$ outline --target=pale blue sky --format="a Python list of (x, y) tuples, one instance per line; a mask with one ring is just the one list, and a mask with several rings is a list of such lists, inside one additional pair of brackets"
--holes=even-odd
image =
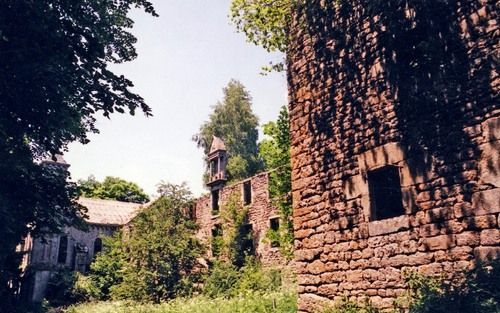
[(191, 137), (208, 117), (214, 104), (222, 98), (222, 89), (231, 78), (239, 79), (247, 88), (253, 97), (253, 108), (262, 124), (277, 117), (280, 108), (287, 101), (285, 73), (273, 73), (266, 76), (260, 75), (260, 67), (272, 60), (280, 60), (281, 55), (271, 55), (261, 48), (246, 42), (244, 35), (236, 32), (228, 17), (229, 0), (152, 0), (161, 17), (154, 18), (136, 10), (132, 15), (136, 23), (133, 32), (138, 39), (137, 48), (139, 57), (131, 63), (112, 67), (117, 72), (122, 73), (136, 84), (135, 91), (141, 95), (152, 109), (154, 116), (149, 118), (139, 115), (134, 117), (116, 114), (108, 120), (99, 116), (97, 125), (100, 130), (100, 134), (90, 136), (91, 142), (86, 145), (72, 143), (64, 157), (70, 165), (73, 180), (87, 177), (93, 173), (99, 180), (109, 175), (116, 176), (136, 182), (150, 194), (155, 193), (157, 183), (162, 180), (177, 183), (186, 181), (196, 196), (204, 191), (201, 178), (203, 171), (202, 151), (191, 141)]

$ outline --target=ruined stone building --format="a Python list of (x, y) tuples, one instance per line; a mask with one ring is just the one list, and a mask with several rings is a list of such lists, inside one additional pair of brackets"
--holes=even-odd
[[(22, 262), (23, 274), (22, 292), (25, 299), (36, 302), (42, 301), (45, 296), (48, 284), (52, 276), (61, 269), (66, 268), (83, 273), (87, 272), (95, 254), (102, 250), (102, 237), (109, 236), (126, 224), (137, 214), (141, 204), (107, 200), (80, 198), (77, 203), (87, 208), (86, 219), (88, 229), (82, 230), (72, 227), (67, 227), (59, 234), (53, 234), (42, 239), (29, 236), (22, 241), (17, 250), (24, 255)], [(59, 166), (69, 167), (59, 155), (57, 162)]]
[(215, 255), (212, 243), (216, 237), (223, 236), (224, 220), (221, 214), (231, 197), (237, 197), (238, 206), (248, 208), (248, 214), (246, 224), (243, 229), (248, 239), (244, 244), (247, 251), (255, 256), (264, 266), (279, 265), (285, 262), (280, 253), (278, 243), (267, 240), (266, 235), (269, 229), (279, 230), (280, 218), (278, 210), (273, 206), (270, 200), (268, 187), (269, 181), (268, 173), (261, 173), (242, 181), (226, 185), (227, 179), (226, 169), (228, 157), (223, 141), (214, 136), (208, 156), (210, 166), (209, 171), (208, 186), (210, 193), (196, 200), (193, 215), (199, 227), (197, 236), (205, 245), (208, 249), (208, 258), (212, 259)]
[(366, 296), (378, 307), (388, 307), (405, 289), (402, 273), (405, 268), (431, 275), (444, 274), (450, 277), (477, 264), (500, 256), (500, 140), (500, 116), (498, 62), (500, 54), (498, 3), (492, 0), (430, 1), (307, 0), (299, 2), (293, 14), (288, 60), (288, 70), (292, 151), (292, 185), (296, 272), (298, 276), (299, 312), (313, 312), (315, 305), (345, 295), (360, 299)]

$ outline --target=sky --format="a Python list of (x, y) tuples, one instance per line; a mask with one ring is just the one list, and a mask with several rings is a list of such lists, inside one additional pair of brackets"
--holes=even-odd
[(180, 184), (185, 181), (196, 196), (206, 191), (201, 180), (204, 169), (203, 153), (191, 139), (203, 122), (207, 120), (213, 106), (223, 98), (222, 88), (233, 78), (243, 82), (253, 99), (253, 109), (262, 124), (277, 118), (280, 107), (287, 102), (286, 78), (284, 73), (272, 73), (265, 76), (261, 75), (261, 67), (272, 61), (281, 61), (282, 55), (270, 54), (263, 49), (247, 42), (244, 35), (236, 32), (228, 17), (230, 0), (152, 0), (160, 17), (156, 18), (137, 10), (130, 13), (135, 25), (131, 32), (138, 38), (137, 46), (138, 58), (131, 62), (112, 66), (112, 70), (132, 80), (135, 85), (133, 91), (141, 95), (152, 109), (154, 116), (147, 118), (140, 114), (133, 116), (116, 113), (109, 119), (97, 115), (97, 127), (101, 133), (88, 136), (91, 142), (85, 145), (73, 142), (64, 156), (69, 165), (73, 181), (93, 175), (100, 180), (107, 176), (116, 176), (136, 183), (151, 195), (156, 194), (156, 185), (161, 181)]

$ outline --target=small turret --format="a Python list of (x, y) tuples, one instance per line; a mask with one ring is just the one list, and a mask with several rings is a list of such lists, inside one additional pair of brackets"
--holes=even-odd
[(55, 157), (45, 159), (41, 161), (41, 164), (47, 166), (53, 166), (62, 168), (66, 170), (71, 166), (65, 161), (65, 160), (61, 154), (57, 154), (53, 156)]
[(213, 138), (208, 156), (209, 168), (209, 178), (207, 184), (210, 188), (217, 188), (225, 183), (227, 179), (226, 175), (227, 157), (227, 152), (224, 143), (219, 137), (213, 136)]

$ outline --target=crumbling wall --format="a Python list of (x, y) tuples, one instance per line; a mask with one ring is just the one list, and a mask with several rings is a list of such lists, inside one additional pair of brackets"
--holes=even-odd
[[(393, 299), (404, 292), (402, 269), (407, 268), (429, 274), (445, 273), (449, 276), (474, 266), (476, 261), (500, 257), (499, 213), (500, 209), (500, 125), (498, 59), (500, 52), (497, 2), (492, 0), (436, 1), (371, 0), (335, 1), (308, 0), (299, 2), (293, 17), (288, 65), (292, 152), (292, 191), (294, 211), (295, 257), (298, 278), (299, 312), (313, 312), (316, 304), (345, 295), (356, 298), (367, 296), (379, 307), (390, 307)], [(368, 173), (385, 166), (394, 166), (398, 168), (404, 213), (399, 216), (382, 220), (375, 220)]]
[[(281, 255), (278, 247), (272, 247), (266, 236), (270, 226), (270, 218), (275, 217), (279, 217), (279, 212), (271, 203), (269, 198), (268, 183), (268, 173), (261, 173), (246, 180), (229, 185), (221, 188), (219, 204), (221, 211), (232, 194), (239, 194), (241, 197), (241, 206), (243, 206), (243, 185), (245, 181), (250, 181), (251, 187), (251, 202), (248, 206), (248, 223), (252, 225), (252, 234), (255, 252), (256, 256), (264, 266), (268, 266), (284, 264), (284, 260)], [(197, 199), (195, 207), (196, 221), (199, 226), (197, 237), (209, 248), (208, 255), (211, 258), (211, 244), (212, 230), (215, 226), (224, 222), (219, 214), (215, 215), (212, 214), (212, 206), (211, 195), (209, 194)]]

